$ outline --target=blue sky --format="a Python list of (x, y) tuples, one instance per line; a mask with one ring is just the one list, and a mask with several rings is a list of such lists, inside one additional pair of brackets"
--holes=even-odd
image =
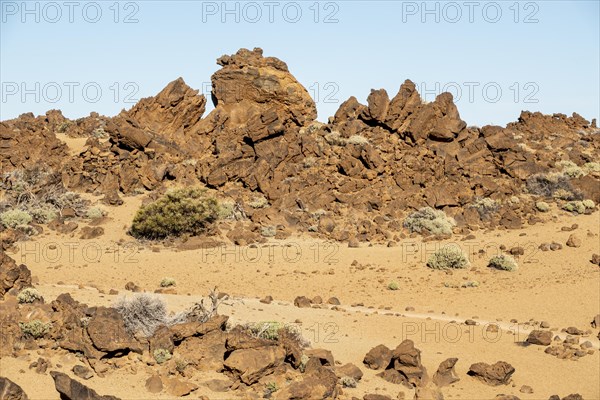
[(598, 1), (458, 1), (454, 2), (390, 1), (256, 1), (252, 2), (220, 1), (86, 1), (26, 2), (1, 0), (0, 4), (1, 44), (0, 79), (2, 85), (0, 119), (13, 118), (24, 112), (42, 114), (49, 109), (58, 108), (69, 118), (86, 117), (92, 110), (110, 116), (133, 105), (132, 101), (154, 95), (168, 83), (181, 75), (190, 86), (209, 94), (211, 76), (219, 67), (214, 63), (217, 57), (245, 48), (263, 47), (265, 55), (283, 59), (298, 80), (307, 87), (316, 101), (321, 121), (334, 114), (341, 103), (354, 94), (363, 104), (371, 88), (385, 88), (392, 98), (405, 79), (412, 79), (429, 102), (444, 89), (453, 93), (463, 119), (473, 125), (504, 124), (517, 119), (521, 110), (567, 113), (578, 112), (588, 119), (599, 117), (600, 111), (600, 10)]

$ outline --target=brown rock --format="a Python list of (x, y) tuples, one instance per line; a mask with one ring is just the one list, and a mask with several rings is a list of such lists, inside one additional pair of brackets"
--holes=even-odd
[(533, 330), (529, 335), (526, 340), (527, 343), (536, 345), (547, 346), (551, 344), (553, 335), (551, 331)]
[(312, 303), (311, 300), (304, 296), (299, 296), (295, 298), (294, 303), (295, 306), (301, 308), (310, 308)]
[(97, 227), (82, 227), (81, 232), (80, 239), (84, 239), (86, 240), (90, 239), (94, 239), (104, 235), (104, 228), (96, 226)]
[(571, 234), (568, 239), (566, 243), (567, 246), (576, 248), (581, 247), (582, 243), (581, 239), (576, 235), (575, 234)]
[(99, 350), (105, 352), (125, 352), (132, 351), (142, 354), (142, 346), (127, 331), (122, 317), (116, 309), (112, 308), (98, 307), (95, 313), (88, 323), (87, 328), (87, 332), (94, 346)]
[(76, 365), (72, 368), (72, 372), (78, 377), (85, 380), (91, 379), (93, 377), (93, 373), (91, 369), (85, 366), (81, 365)]
[(224, 364), (225, 369), (231, 373), (233, 377), (248, 385), (252, 385), (263, 377), (272, 373), (272, 371), (283, 363), (285, 356), (285, 351), (281, 348), (277, 346), (269, 346), (258, 348), (234, 350), (225, 361)]
[(186, 396), (192, 392), (198, 389), (197, 385), (193, 383), (188, 381), (184, 381), (177, 378), (169, 378), (164, 385), (168, 394), (175, 397), (181, 397)]
[(3, 251), (0, 251), (0, 300), (3, 299), (5, 294), (10, 291), (15, 295), (24, 288), (31, 287), (31, 273), (25, 265), (17, 265), (16, 262)]
[(438, 369), (434, 375), (432, 379), (433, 383), (440, 387), (446, 386), (456, 382), (460, 380), (456, 374), (454, 369), (455, 365), (458, 360), (457, 358), (449, 358), (444, 361), (439, 365)]
[(502, 361), (500, 361), (492, 365), (487, 364), (482, 362), (471, 365), (468, 372), (468, 375), (472, 376), (484, 383), (493, 386), (506, 385), (511, 381), (511, 377), (515, 370), (511, 365)]
[(363, 373), (357, 366), (351, 363), (348, 363), (336, 368), (335, 371), (338, 378), (342, 378), (346, 376), (352, 378), (357, 382), (361, 380)]
[(158, 393), (162, 392), (163, 388), (163, 383), (161, 377), (158, 375), (153, 375), (147, 379), (145, 383), (145, 386), (148, 392), (153, 393)]
[(365, 356), (363, 362), (367, 368), (376, 370), (383, 369), (387, 368), (390, 364), (392, 357), (392, 352), (389, 348), (384, 345), (378, 345), (369, 351)]
[(70, 378), (66, 374), (56, 371), (51, 371), (50, 374), (54, 380), (56, 390), (61, 394), (61, 399), (68, 400), (120, 400), (116, 397), (107, 395), (103, 396), (99, 395), (98, 393), (82, 384)]
[(5, 400), (28, 400), (28, 397), (21, 387), (7, 378), (3, 377), (0, 377), (0, 399)]

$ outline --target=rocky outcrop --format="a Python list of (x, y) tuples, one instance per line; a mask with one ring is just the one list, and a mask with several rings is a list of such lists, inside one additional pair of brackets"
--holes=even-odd
[(0, 299), (1, 301), (6, 293), (11, 292), (15, 295), (22, 289), (27, 287), (31, 287), (31, 272), (24, 264), (17, 265), (15, 261), (10, 257), (0, 248)]

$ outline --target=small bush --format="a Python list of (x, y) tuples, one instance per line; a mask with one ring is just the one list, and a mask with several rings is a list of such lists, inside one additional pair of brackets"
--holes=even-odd
[(488, 267), (494, 268), (499, 270), (510, 271), (514, 271), (518, 269), (518, 264), (512, 256), (504, 254), (503, 254), (492, 257), (488, 263)]
[(167, 324), (167, 320), (166, 303), (159, 297), (146, 294), (139, 294), (129, 298), (123, 298), (118, 300), (115, 306), (118, 312), (122, 315), (126, 329), (133, 334), (141, 333), (149, 338), (159, 326)]
[(536, 207), (538, 211), (542, 212), (546, 212), (550, 210), (550, 208), (549, 204), (545, 202), (539, 201), (540, 202), (536, 202)]
[(470, 264), (466, 256), (459, 247), (452, 245), (447, 245), (437, 251), (428, 259), (427, 264), (428, 268), (445, 270), (446, 269), (460, 269), (465, 268)]
[(173, 355), (166, 349), (164, 349), (160, 348), (162, 349), (156, 349), (153, 354), (154, 358), (158, 364), (161, 364), (171, 359)]
[(585, 199), (587, 200), (583, 200), (582, 203), (586, 209), (594, 209), (596, 206), (594, 201), (590, 199)]
[(552, 173), (548, 174), (536, 174), (527, 179), (526, 185), (527, 191), (531, 194), (548, 198), (561, 198), (565, 200), (575, 200), (579, 198), (580, 194), (575, 192), (567, 176), (560, 173)]
[(399, 290), (399, 284), (397, 282), (393, 281), (389, 283), (387, 287), (388, 289), (394, 291)]
[(369, 143), (369, 140), (363, 136), (359, 135), (351, 135), (346, 141), (347, 144), (358, 145), (365, 145)]
[(345, 376), (343, 377), (342, 377), (340, 381), (342, 385), (342, 387), (347, 388), (355, 388), (357, 387), (357, 383), (355, 379), (351, 377)]
[(272, 237), (276, 236), (276, 227), (274, 226), (267, 226), (261, 228), (261, 235), (264, 237)]
[(36, 301), (36, 300), (40, 300), (43, 298), (35, 288), (25, 288), (18, 294), (17, 299), (19, 303), (32, 303)]
[(346, 141), (347, 140), (342, 137), (341, 137), (340, 133), (336, 131), (331, 131), (333, 132), (327, 133), (324, 137), (325, 141), (332, 146), (344, 146), (346, 145)]
[(411, 232), (416, 232), (420, 233), (425, 229), (433, 234), (452, 234), (452, 227), (456, 225), (453, 219), (447, 217), (443, 211), (435, 210), (429, 207), (424, 207), (409, 215), (404, 222), (404, 226)]
[(44, 204), (38, 207), (31, 208), (29, 212), (36, 223), (44, 224), (50, 222), (58, 217), (58, 212), (52, 207), (47, 204)]
[(577, 178), (582, 176), (586, 174), (583, 169), (577, 166), (574, 162), (570, 161), (562, 161), (557, 164), (562, 168), (562, 173), (570, 178)]
[(51, 322), (45, 323), (37, 319), (25, 323), (21, 322), (18, 324), (24, 336), (29, 337), (36, 339), (41, 338), (51, 330), (52, 326)]
[(98, 207), (93, 207), (88, 209), (86, 213), (86, 217), (89, 219), (95, 219), (100, 218), (106, 215), (106, 213), (102, 208)]
[(196, 188), (185, 188), (167, 192), (166, 194), (154, 202), (140, 208), (135, 215), (130, 232), (134, 237), (152, 239), (163, 239), (170, 236), (180, 236), (185, 234), (198, 235), (206, 232), (211, 224), (218, 219), (219, 211), (219, 206), (216, 199), (207, 197), (204, 190)]
[(582, 201), (570, 201), (570, 202), (563, 204), (562, 208), (567, 211), (578, 214), (582, 214), (585, 213), (586, 208)]
[(160, 286), (163, 287), (169, 287), (176, 286), (176, 282), (174, 278), (170, 278), (166, 277), (168, 278), (163, 278), (160, 283)]
[(299, 369), (303, 374), (305, 371), (305, 369), (307, 364), (310, 359), (306, 354), (303, 354), (301, 357), (300, 362)]
[(475, 201), (470, 207), (475, 208), (479, 214), (482, 219), (487, 219), (493, 214), (497, 212), (500, 206), (499, 202), (493, 199), (489, 198), (480, 198)]
[(267, 199), (263, 196), (260, 196), (256, 197), (247, 203), (249, 206), (255, 209), (259, 209), (268, 207), (269, 203)]
[(32, 222), (33, 218), (28, 212), (16, 209), (13, 209), (0, 213), (0, 222), (4, 227), (11, 228), (15, 228), (18, 226), (26, 225)]
[(246, 324), (246, 328), (248, 329), (252, 336), (259, 338), (271, 340), (279, 340), (279, 331), (286, 328), (285, 324), (275, 321), (264, 321), (262, 322)]
[(587, 162), (589, 163), (585, 163), (582, 167), (585, 172), (590, 173), (596, 173), (600, 172), (600, 163), (596, 162)]

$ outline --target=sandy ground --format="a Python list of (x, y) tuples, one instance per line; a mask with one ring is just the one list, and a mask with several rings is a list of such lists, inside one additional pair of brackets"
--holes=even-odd
[[(583, 338), (594, 343), (595, 353), (574, 361), (561, 360), (544, 353), (542, 347), (521, 345), (530, 328), (528, 321), (547, 321), (558, 331), (571, 325), (587, 331), (593, 317), (600, 313), (600, 269), (588, 261), (593, 253), (600, 253), (600, 214), (573, 216), (557, 210), (548, 214), (548, 222), (512, 231), (474, 232), (475, 239), (463, 240), (458, 235), (453, 239), (471, 256), (471, 268), (450, 273), (431, 270), (424, 265), (431, 252), (448, 242), (423, 242), (421, 238), (406, 239), (395, 247), (365, 247), (355, 248), (306, 237), (271, 242), (255, 247), (224, 246), (211, 249), (182, 250), (133, 240), (126, 232), (134, 212), (141, 203), (141, 197), (133, 197), (120, 207), (108, 207), (108, 220), (103, 223), (105, 234), (98, 239), (80, 240), (78, 228), (74, 235), (60, 235), (50, 230), (28, 242), (19, 243), (17, 252), (9, 255), (30, 268), (40, 291), (49, 300), (66, 291), (90, 305), (108, 305), (126, 293), (124, 285), (131, 280), (147, 291), (154, 291), (165, 276), (177, 280), (177, 294), (164, 296), (173, 311), (184, 309), (216, 287), (232, 297), (220, 310), (235, 322), (275, 320), (292, 323), (298, 319), (304, 335), (314, 346), (330, 349), (338, 361), (362, 366), (363, 356), (373, 347), (382, 343), (393, 348), (406, 338), (412, 339), (422, 352), (423, 363), (432, 376), (440, 362), (449, 357), (459, 357), (456, 369), (461, 381), (442, 390), (446, 399), (491, 399), (500, 393), (517, 395), (522, 399), (546, 399), (554, 393), (563, 397), (571, 393), (579, 393), (587, 400), (600, 398), (600, 359), (597, 339), (593, 336)], [(50, 376), (36, 374), (27, 368), (39, 355), (32, 351), (28, 357), (0, 359), (0, 375), (6, 376), (23, 386), (32, 399), (58, 399)], [(132, 376), (118, 370), (104, 378), (95, 377), (85, 383), (103, 394), (112, 394), (125, 399), (169, 398), (165, 395), (152, 395), (143, 388), (149, 373), (143, 370)], [(483, 384), (466, 375), (469, 366), (476, 362), (493, 363), (500, 360), (509, 362), (516, 368), (512, 385), (494, 388)], [(345, 397), (374, 393), (388, 394), (395, 398), (402, 391), (411, 399), (413, 391), (386, 382), (365, 367), (365, 376), (356, 389), (344, 389)], [(519, 258), (519, 270), (515, 272), (495, 271), (486, 267), (487, 260), (501, 247), (523, 246), (525, 254)], [(324, 309), (302, 309), (292, 306), (293, 299), (298, 295), (340, 298), (344, 311)], [(51, 360), (67, 373), (77, 360), (66, 353)], [(206, 394), (212, 399), (232, 398), (226, 393), (213, 393), (201, 385), (191, 398)], [(563, 250), (543, 252), (537, 249), (540, 243), (553, 241), (563, 244)], [(502, 328), (498, 335), (485, 334), (486, 323), (499, 320)], [(566, 247), (565, 242), (573, 232), (584, 241), (580, 248)], [(451, 287), (466, 281), (479, 281), (478, 287), (456, 289)], [(257, 301), (269, 294), (276, 299), (268, 306)], [(520, 393), (522, 384), (534, 388), (534, 394)], [(571, 233), (560, 229), (577, 223), (579, 227)], [(399, 283), (399, 291), (387, 290), (391, 281)], [(473, 318), (478, 326), (465, 326), (464, 321)], [(109, 289), (119, 289), (120, 295), (107, 295)], [(212, 376), (196, 380), (199, 385)]]

